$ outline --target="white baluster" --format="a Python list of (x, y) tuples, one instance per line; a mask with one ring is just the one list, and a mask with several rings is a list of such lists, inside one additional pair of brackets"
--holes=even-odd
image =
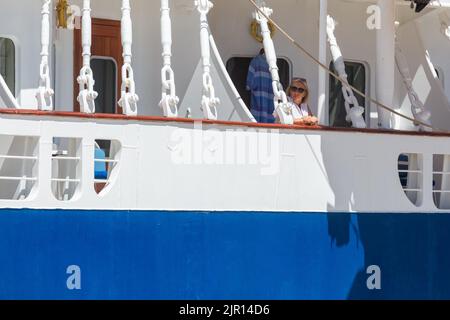
[(124, 64), (122, 67), (122, 76), (121, 97), (119, 101), (119, 106), (121, 106), (124, 114), (131, 116), (137, 115), (137, 105), (139, 98), (136, 93), (133, 69), (131, 65), (132, 61), (132, 30), (131, 9), (129, 0), (122, 0), (122, 10), (121, 31), (123, 51)]
[[(376, 95), (378, 101), (387, 106), (393, 106), (395, 89), (395, 29), (396, 11), (397, 5), (396, 1), (388, 0), (378, 0), (377, 4), (381, 13), (379, 22), (381, 27), (376, 30), (376, 66), (375, 71), (376, 77)], [(396, 119), (391, 112), (377, 105), (378, 115), (378, 123), (381, 128), (390, 129), (394, 129)]]
[(92, 28), (91, 15), (90, 0), (83, 0), (82, 19), (82, 32), (83, 66), (80, 72), (80, 75), (77, 80), (80, 87), (80, 91), (77, 99), (80, 104), (80, 111), (84, 113), (95, 113), (95, 100), (99, 94), (94, 91), (94, 85), (95, 83), (92, 70), (90, 66), (92, 37)]
[(200, 29), (201, 51), (203, 70), (203, 92), (201, 104), (204, 118), (210, 120), (218, 120), (218, 115), (217, 108), (220, 103), (220, 99), (216, 97), (211, 75), (211, 70), (209, 34), (209, 26), (207, 16), (209, 12), (213, 7), (213, 3), (208, 0), (199, 0), (194, 2), (200, 14)]
[[(254, 17), (258, 22), (260, 24), (266, 58), (269, 66), (272, 79), (272, 84), (274, 95), (274, 104), (275, 110), (282, 124), (294, 124), (294, 119), (292, 113), (292, 107), (288, 102), (286, 94), (283, 89), (281, 82), (280, 83), (279, 70), (277, 64), (277, 57), (274, 44), (272, 39), (270, 30), (268, 24), (268, 19), (258, 11), (255, 11)], [(267, 17), (271, 16), (273, 12), (272, 8), (267, 8), (264, 1), (259, 1), (258, 5)]]
[[(327, 26), (328, 4), (328, 0), (318, 0), (319, 10), (319, 44), (318, 59), (322, 64), (327, 65)], [(328, 74), (326, 70), (319, 66), (318, 69), (318, 113), (319, 123), (323, 125), (329, 125), (329, 114), (326, 101), (326, 93)]]
[(42, 8), (41, 15), (42, 13), (41, 32), (41, 45), (42, 47), (40, 55), (41, 55), (40, 72), (39, 87), (36, 96), (39, 111), (40, 110), (49, 111), (53, 111), (53, 102), (52, 98), (54, 94), (53, 90), (50, 83), (49, 56), (50, 34), (50, 8), (52, 1), (50, 0), (42, 0)]
[(178, 111), (177, 106), (179, 102), (179, 99), (176, 95), (176, 89), (175, 85), (174, 72), (171, 66), (172, 46), (172, 41), (171, 20), (170, 15), (169, 0), (161, 0), (161, 36), (163, 51), (163, 61), (164, 65), (161, 72), (162, 82), (162, 98), (159, 105), (162, 109), (165, 117), (175, 118), (178, 117)]
[[(415, 119), (431, 126), (431, 113), (426, 109), (424, 104), (420, 99), (416, 91), (413, 86), (413, 79), (411, 76), (410, 70), (405, 56), (400, 46), (397, 35), (395, 39), (396, 53), (395, 58), (397, 66), (402, 78), (404, 84), (408, 93), (408, 96), (411, 103), (411, 107), (412, 113)], [(421, 125), (419, 127), (421, 131), (432, 131), (432, 129)]]
[[(342, 92), (344, 97), (345, 103), (345, 107), (347, 115), (345, 120), (352, 123), (353, 127), (360, 128), (366, 128), (366, 123), (363, 116), (365, 109), (359, 105), (359, 103), (353, 91), (349, 86), (342, 82)], [(342, 53), (338, 45), (337, 40), (334, 34), (335, 29), (336, 25), (334, 20), (331, 16), (327, 16), (327, 32), (330, 49), (335, 68), (341, 78), (348, 84), (348, 76), (345, 69), (345, 63), (343, 58)]]

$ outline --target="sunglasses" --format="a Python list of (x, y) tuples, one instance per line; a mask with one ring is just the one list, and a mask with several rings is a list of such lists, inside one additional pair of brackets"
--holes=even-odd
[(300, 93), (305, 93), (306, 91), (306, 89), (298, 87), (292, 86), (290, 88), (291, 92), (296, 92), (302, 94)]

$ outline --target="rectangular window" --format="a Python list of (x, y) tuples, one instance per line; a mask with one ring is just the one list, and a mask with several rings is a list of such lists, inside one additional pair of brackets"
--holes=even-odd
[(433, 155), (433, 197), (435, 204), (439, 209), (446, 210), (450, 210), (450, 155), (438, 154)]
[(116, 112), (117, 98), (117, 94), (116, 90), (117, 86), (117, 65), (116, 61), (112, 58), (106, 57), (95, 57), (91, 59), (91, 65), (93, 72), (95, 75), (95, 81), (94, 90), (98, 93), (98, 97), (96, 100), (96, 113), (100, 113), (115, 114)]
[[(329, 112), (330, 126), (335, 127), (350, 127), (352, 126), (351, 122), (346, 121), (347, 112), (346, 114), (344, 94), (342, 92), (342, 83), (330, 75), (329, 86)], [(361, 92), (366, 93), (367, 81), (367, 74), (365, 65), (362, 63), (345, 61), (345, 66), (349, 84), (353, 86)], [(354, 93), (361, 107), (366, 108), (366, 99), (357, 93)], [(336, 75), (337, 72), (332, 61), (330, 68)], [(364, 115), (363, 113), (364, 119), (368, 110), (367, 109)]]
[(15, 46), (12, 40), (10, 39), (0, 37), (0, 74), (1, 74), (13, 95), (15, 95)]
[(398, 173), (400, 181), (401, 186), (408, 199), (415, 205), (419, 207), (422, 205), (423, 193), (423, 156), (420, 154), (405, 153), (399, 155), (398, 162)]

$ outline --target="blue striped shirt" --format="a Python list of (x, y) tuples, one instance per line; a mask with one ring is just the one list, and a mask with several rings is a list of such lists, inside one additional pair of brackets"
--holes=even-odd
[(265, 55), (257, 55), (251, 62), (248, 73), (247, 80), (247, 90), (251, 91), (251, 104), (250, 111), (258, 122), (263, 123), (274, 123), (275, 119), (273, 115), (274, 109), (274, 97), (272, 83), (272, 79), (267, 61)]

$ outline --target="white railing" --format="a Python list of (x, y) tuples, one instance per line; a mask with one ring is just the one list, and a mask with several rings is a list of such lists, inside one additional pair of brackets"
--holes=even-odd
[(446, 172), (442, 171), (436, 171), (434, 172), (433, 173), (433, 174), (438, 175), (450, 175), (450, 172), (444, 171)]
[(81, 179), (67, 178), (52, 178), (51, 181), (54, 182), (63, 182), (76, 183), (80, 183), (81, 181)]
[(121, 97), (119, 101), (119, 106), (121, 107), (124, 114), (131, 116), (137, 115), (138, 111), (137, 112), (139, 98), (136, 92), (134, 76), (134, 72), (132, 66), (132, 43), (133, 39), (131, 13), (130, 0), (122, 0), (122, 8), (121, 31), (124, 63), (122, 67), (122, 74)]
[(342, 83), (342, 91), (345, 102), (345, 107), (347, 115), (346, 117), (346, 121), (352, 123), (352, 126), (358, 128), (367, 128), (365, 120), (363, 116), (365, 109), (359, 105), (358, 99), (356, 97), (352, 89), (348, 85), (348, 76), (345, 69), (345, 61), (342, 54), (341, 50), (337, 42), (337, 38), (335, 36), (335, 32), (336, 24), (334, 19), (329, 15), (327, 18), (327, 31), (328, 41), (330, 48), (331, 55), (333, 60), (334, 66), (340, 77), (345, 80), (345, 83)]
[(104, 163), (110, 163), (114, 164), (119, 163), (119, 160), (109, 159), (95, 159), (95, 162)]
[(26, 177), (28, 176), (19, 177), (9, 176), (11, 177), (5, 176), (0, 176), (0, 180), (15, 181), (37, 181), (37, 178), (35, 177)]
[(220, 99), (216, 96), (211, 74), (211, 51), (209, 39), (210, 34), (209, 31), (208, 15), (214, 4), (208, 0), (196, 0), (195, 4), (200, 15), (200, 32), (201, 54), (203, 73), (203, 89), (201, 105), (203, 113), (205, 119), (212, 120), (218, 120), (218, 113), (217, 108), (220, 103)]
[(161, 71), (162, 87), (162, 97), (159, 105), (162, 110), (165, 117), (174, 118), (178, 117), (178, 107), (179, 99), (176, 94), (175, 77), (171, 62), (172, 52), (172, 35), (169, 0), (161, 0), (161, 39), (163, 50), (163, 67)]
[(79, 94), (77, 99), (80, 105), (80, 111), (84, 113), (95, 113), (95, 101), (99, 94), (94, 89), (94, 84), (95, 84), (93, 72), (90, 65), (91, 57), (92, 35), (92, 26), (91, 11), (90, 0), (83, 0), (82, 17), (82, 48), (83, 64), (78, 78), (77, 79), (79, 86)]
[(252, 122), (255, 123), (257, 122), (255, 118), (250, 111), (250, 108), (246, 105), (238, 91), (235, 85), (228, 72), (215, 42), (214, 37), (210, 34), (210, 43), (212, 51), (219, 66), (220, 70), (226, 81), (233, 94), (235, 99), (239, 105), (241, 110), (245, 113), (246, 117)]
[(39, 86), (36, 95), (37, 102), (39, 110), (49, 111), (53, 111), (53, 98), (54, 92), (51, 86), (50, 77), (49, 58), (50, 36), (50, 9), (52, 2), (51, 0), (42, 0), (42, 6), (41, 39), (41, 60), (40, 69)]
[(53, 158), (52, 159), (52, 160), (63, 161), (77, 161), (82, 159), (79, 157), (55, 157)]
[(26, 160), (38, 160), (38, 157), (34, 156), (22, 156), (4, 155), (0, 155), (0, 159), (9, 159)]
[[(410, 69), (406, 59), (406, 57), (402, 50), (397, 35), (395, 38), (395, 58), (396, 64), (401, 76), (407, 91), (408, 97), (410, 101), (411, 105), (411, 110), (413, 115), (416, 120), (423, 122), (431, 126), (431, 114), (425, 107), (424, 103), (421, 101), (417, 92), (413, 86), (413, 79), (411, 75)], [(418, 127), (422, 130), (430, 130), (422, 125)]]
[(415, 173), (422, 174), (422, 171), (418, 170), (398, 170), (399, 173)]
[(272, 78), (272, 84), (274, 96), (274, 105), (275, 111), (282, 124), (294, 124), (294, 120), (292, 112), (292, 107), (289, 103), (280, 80), (279, 71), (277, 64), (277, 55), (275, 49), (274, 43), (272, 39), (267, 17), (271, 16), (273, 12), (272, 8), (267, 7), (264, 0), (257, 0), (259, 8), (260, 6), (261, 13), (258, 9), (254, 14), (254, 17), (259, 24), (261, 29), (261, 34), (263, 38), (263, 42), (265, 54)]

